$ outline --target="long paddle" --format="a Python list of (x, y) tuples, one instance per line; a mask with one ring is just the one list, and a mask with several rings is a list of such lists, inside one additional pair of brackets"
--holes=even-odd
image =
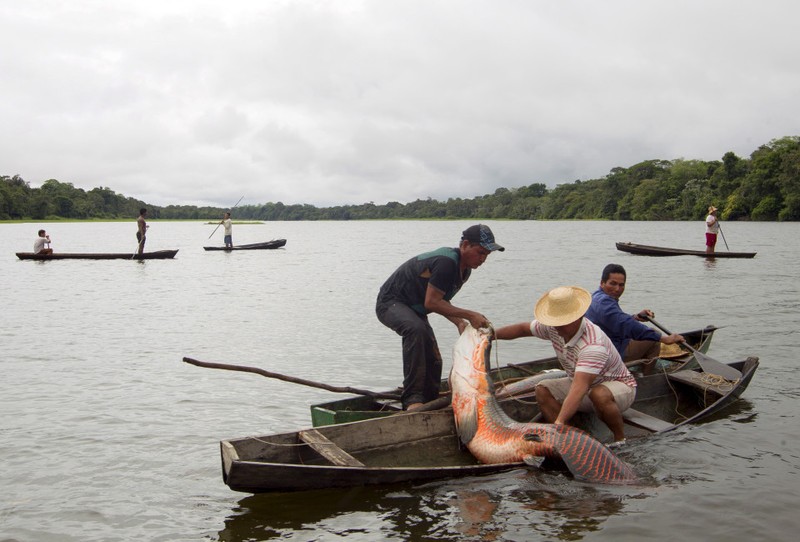
[[(212, 237), (222, 223), (221, 221), (209, 237), (209, 239)], [(231, 209), (231, 211), (240, 203), (244, 196), (243, 195)]]
[(730, 252), (728, 245), (721, 227), (721, 223), (720, 225), (718, 221), (718, 223), (719, 231), (721, 235), (726, 246), (726, 249)]
[[(726, 364), (720, 362), (703, 354), (684, 341), (681, 345), (693, 353), (696, 360), (704, 372), (718, 375), (728, 380), (733, 381), (738, 380), (741, 376), (741, 372), (734, 368)], [(652, 318), (645, 315), (639, 315), (653, 324), (666, 334), (671, 335), (672, 333)]]
[(200, 361), (185, 356), (182, 361), (197, 366), (202, 367), (254, 373), (267, 377), (321, 389), (338, 393), (349, 393), (377, 398), (390, 399), (400, 399), (400, 394), (376, 392), (349, 387), (340, 387), (289, 376), (254, 367)]

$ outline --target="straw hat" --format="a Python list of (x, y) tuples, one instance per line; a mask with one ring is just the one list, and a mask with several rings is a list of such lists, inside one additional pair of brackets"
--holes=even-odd
[(535, 305), (534, 314), (537, 321), (548, 326), (560, 326), (569, 324), (577, 320), (584, 315), (591, 303), (591, 294), (586, 290), (576, 286), (556, 287), (544, 294)]
[(666, 344), (662, 343), (660, 346), (660, 352), (659, 357), (663, 359), (671, 359), (687, 355), (687, 352), (682, 349), (678, 344)]
[(708, 212), (711, 213), (712, 213), (718, 210), (715, 206), (712, 205), (708, 207)]

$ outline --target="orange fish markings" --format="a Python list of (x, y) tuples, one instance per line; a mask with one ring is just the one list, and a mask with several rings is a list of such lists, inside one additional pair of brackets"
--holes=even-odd
[(544, 457), (561, 459), (576, 478), (599, 483), (629, 483), (638, 479), (631, 468), (617, 457), (605, 446), (586, 433), (572, 426), (535, 423), (521, 423), (510, 418), (500, 406), (494, 395), (494, 386), (488, 373), (491, 345), (489, 333), (468, 326), (453, 349), (453, 364), (450, 375), (453, 407), (457, 431), (462, 442), (479, 461), (488, 464), (512, 462), (524, 462), (538, 467)]

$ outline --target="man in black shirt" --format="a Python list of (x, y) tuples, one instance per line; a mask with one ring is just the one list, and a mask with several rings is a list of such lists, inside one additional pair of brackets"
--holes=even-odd
[(404, 378), (402, 400), (404, 409), (413, 410), (438, 397), (442, 370), (442, 360), (434, 333), (428, 321), (427, 315), (432, 312), (440, 314), (455, 324), (461, 334), (468, 321), (475, 329), (489, 325), (487, 318), (479, 313), (452, 305), (450, 301), (469, 278), (472, 270), (482, 265), (491, 252), (506, 250), (496, 243), (492, 232), (487, 225), (477, 224), (466, 229), (457, 248), (444, 247), (412, 258), (400, 266), (381, 287), (376, 304), (376, 313), (379, 320), (402, 337)]

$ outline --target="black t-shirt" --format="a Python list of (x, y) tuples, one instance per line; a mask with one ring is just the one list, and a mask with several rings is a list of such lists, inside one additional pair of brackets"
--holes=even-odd
[(436, 250), (419, 255), (410, 259), (400, 266), (386, 281), (381, 287), (378, 297), (378, 302), (399, 301), (409, 306), (419, 314), (424, 315), (431, 312), (425, 309), (424, 304), (426, 291), (429, 284), (444, 293), (444, 299), (450, 301), (469, 278), (471, 269), (465, 270), (463, 278), (459, 270), (460, 258), (460, 252), (458, 248), (443, 247)]

